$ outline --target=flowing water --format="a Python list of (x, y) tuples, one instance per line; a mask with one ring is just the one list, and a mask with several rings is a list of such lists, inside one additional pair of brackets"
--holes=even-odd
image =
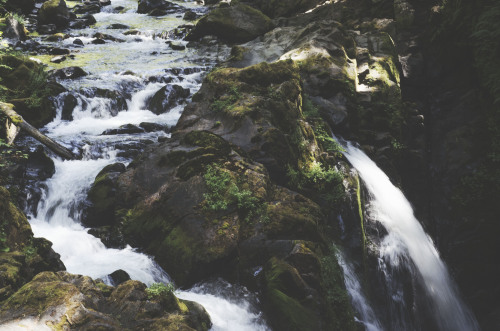
[(364, 325), (366, 331), (382, 331), (383, 329), (365, 295), (364, 295), (362, 287), (355, 271), (354, 265), (348, 262), (344, 256), (340, 251), (336, 254), (339, 264), (343, 270), (346, 289), (348, 293), (353, 307), (358, 316), (355, 317), (358, 322)]
[[(46, 134), (82, 156), (81, 160), (64, 161), (54, 158), (56, 173), (45, 182), (42, 197), (30, 220), (35, 236), (44, 237), (53, 242), (53, 249), (60, 254), (68, 272), (86, 275), (109, 282), (108, 275), (118, 269), (123, 269), (134, 279), (150, 284), (154, 282), (170, 282), (168, 275), (149, 257), (128, 246), (123, 249), (109, 249), (97, 238), (87, 233), (87, 229), (80, 222), (81, 215), (87, 192), (99, 171), (105, 166), (116, 162), (129, 163), (133, 155), (146, 145), (168, 135), (164, 129), (150, 133), (102, 135), (105, 130), (116, 129), (125, 124), (138, 125), (143, 122), (151, 122), (169, 127), (175, 125), (183, 109), (183, 102), (164, 114), (156, 115), (147, 109), (147, 102), (165, 83), (176, 84), (189, 89), (192, 95), (200, 86), (203, 73), (216, 63), (219, 50), (217, 45), (202, 51), (189, 47), (182, 51), (174, 51), (159, 35), (187, 22), (182, 20), (182, 12), (162, 17), (151, 17), (136, 13), (137, 0), (113, 0), (111, 6), (104, 7), (102, 12), (94, 15), (97, 21), (94, 27), (70, 31), (70, 37), (59, 43), (41, 42), (48, 46), (66, 47), (71, 49), (75, 57), (60, 64), (50, 64), (54, 69), (69, 66), (81, 66), (89, 75), (80, 79), (60, 81), (69, 90), (57, 99), (58, 109), (56, 119), (43, 129)], [(214, 330), (264, 330), (268, 328), (256, 308), (252, 295), (241, 289), (229, 295), (223, 289), (228, 285), (204, 284), (187, 291), (178, 292), (180, 297), (202, 303), (211, 316)], [(95, 45), (90, 42), (96, 32), (105, 33), (124, 41)], [(63, 113), (64, 98), (71, 94), (76, 101), (69, 121)], [(121, 23), (139, 31), (137, 35), (124, 35), (125, 29), (107, 29), (112, 23)], [(180, 5), (200, 12), (205, 9), (194, 2), (176, 2)], [(109, 97), (108, 90), (125, 100), (120, 107), (115, 98)], [(83, 47), (72, 44), (78, 38), (84, 43)], [(40, 55), (38, 59), (47, 62), (50, 56)], [(125, 7), (119, 11), (113, 9), (118, 6)]]
[[(403, 264), (412, 264), (420, 280), (432, 312), (436, 320), (439, 330), (454, 331), (471, 331), (479, 329), (477, 322), (472, 314), (462, 301), (444, 263), (440, 258), (431, 238), (427, 235), (419, 222), (415, 217), (411, 206), (401, 191), (393, 185), (385, 173), (367, 156), (359, 149), (348, 143), (344, 154), (352, 165), (358, 172), (369, 192), (370, 198), (368, 213), (371, 219), (380, 222), (388, 233), (382, 240), (380, 248), (379, 270), (385, 273), (386, 279), (389, 284), (392, 280), (387, 270), (391, 268), (398, 269)], [(402, 297), (404, 293), (402, 289), (393, 292), (393, 299), (398, 307), (402, 307)], [(398, 330), (403, 330), (408, 328), (403, 324), (392, 328)], [(390, 288), (391, 284), (386, 285)]]

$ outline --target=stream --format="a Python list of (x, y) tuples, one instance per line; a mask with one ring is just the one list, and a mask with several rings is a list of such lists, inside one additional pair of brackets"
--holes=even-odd
[[(60, 254), (68, 272), (102, 279), (109, 284), (111, 280), (108, 275), (119, 268), (125, 271), (133, 278), (149, 285), (155, 282), (171, 283), (167, 273), (158, 266), (152, 258), (128, 246), (123, 249), (108, 248), (97, 238), (87, 233), (87, 229), (80, 222), (87, 192), (100, 170), (107, 165), (118, 162), (128, 164), (143, 147), (168, 136), (168, 129), (176, 124), (184, 106), (191, 96), (200, 86), (203, 74), (216, 63), (221, 53), (218, 45), (208, 46), (201, 50), (189, 47), (184, 50), (172, 50), (161, 34), (187, 22), (182, 19), (183, 13), (176, 13), (161, 17), (154, 17), (136, 13), (137, 0), (113, 0), (110, 6), (104, 7), (100, 13), (94, 15), (98, 23), (89, 28), (70, 31), (70, 37), (60, 42), (38, 41), (47, 46), (69, 48), (75, 56), (59, 64), (51, 64), (49, 54), (35, 57), (55, 69), (71, 66), (80, 66), (90, 75), (74, 80), (63, 80), (59, 82), (69, 90), (57, 97), (57, 117), (42, 129), (46, 134), (82, 156), (81, 160), (64, 161), (54, 158), (55, 174), (42, 185), (42, 198), (30, 216), (30, 221), (35, 236), (48, 238), (53, 244), (53, 249)], [(267, 330), (268, 328), (257, 307), (256, 297), (244, 288), (240, 288), (221, 281), (214, 281), (197, 285), (189, 290), (175, 292), (180, 298), (192, 300), (204, 305), (213, 322), (213, 330)], [(168, 112), (158, 115), (147, 109), (148, 100), (166, 84), (174, 84), (189, 90), (189, 97), (176, 103)], [(155, 124), (158, 129), (139, 133), (114, 132), (102, 135), (104, 131), (117, 129), (126, 124), (139, 125), (145, 122)], [(122, 41), (107, 41), (103, 44), (92, 44), (93, 35), (98, 32), (107, 34)], [(196, 12), (202, 12), (206, 9), (193, 1), (181, 2), (175, 2)], [(109, 29), (110, 24), (126, 24), (127, 28)], [(74, 100), (68, 116), (67, 98)], [(135, 34), (123, 34), (130, 29), (138, 30)], [(83, 46), (74, 44), (76, 38), (83, 42)], [(124, 8), (118, 11), (113, 8), (119, 6)], [(69, 6), (76, 3), (68, 1)]]

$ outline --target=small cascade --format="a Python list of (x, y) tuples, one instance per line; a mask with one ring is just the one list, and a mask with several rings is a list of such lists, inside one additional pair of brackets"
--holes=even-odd
[(215, 282), (200, 284), (195, 286), (188, 291), (179, 291), (175, 293), (179, 298), (197, 302), (203, 305), (209, 314), (213, 324), (211, 331), (237, 330), (240, 331), (268, 331), (270, 329), (264, 321), (261, 313), (254, 308), (257, 304), (255, 296), (244, 288), (232, 285), (223, 281), (219, 280)]
[[(404, 268), (414, 274), (412, 276), (424, 290), (423, 297), (433, 315), (439, 330), (448, 331), (468, 331), (479, 330), (479, 326), (471, 312), (462, 301), (445, 265), (441, 259), (431, 239), (424, 231), (421, 225), (414, 215), (412, 207), (401, 191), (393, 185), (385, 173), (365, 154), (348, 142), (344, 155), (358, 172), (368, 190), (370, 197), (368, 212), (370, 219), (381, 223), (388, 233), (381, 241), (379, 255), (379, 272), (382, 273), (396, 309), (404, 309), (403, 315), (411, 312), (412, 307), (403, 307), (404, 287), (393, 286), (393, 274)], [(416, 329), (408, 326), (404, 321), (399, 325), (391, 323), (393, 330)], [(399, 317), (393, 316), (393, 321), (398, 321)], [(418, 292), (416, 296), (423, 296)]]
[(340, 251), (336, 254), (338, 262), (342, 269), (344, 274), (345, 285), (350, 297), (351, 303), (357, 314), (356, 320), (365, 326), (366, 331), (383, 331), (383, 329), (367, 299), (364, 294), (359, 280), (355, 272), (354, 266), (346, 260), (346, 259)]

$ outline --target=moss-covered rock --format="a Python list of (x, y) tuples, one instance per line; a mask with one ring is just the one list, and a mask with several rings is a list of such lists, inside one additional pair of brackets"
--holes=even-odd
[(42, 6), (38, 12), (38, 21), (40, 25), (47, 24), (55, 24), (59, 28), (63, 28), (67, 27), (69, 23), (70, 17), (69, 11), (64, 0), (47, 0)]
[[(279, 330), (320, 330), (320, 317), (319, 307), (308, 307), (306, 298), (311, 291), (298, 272), (294, 267), (283, 261), (272, 257), (266, 265), (265, 273), (266, 289), (266, 302), (271, 313), (271, 319), (274, 329)], [(315, 304), (310, 302), (309, 306), (313, 306)]]
[(24, 214), (15, 206), (11, 200), (9, 192), (4, 188), (0, 186), (0, 298), (0, 302), (6, 298), (26, 282), (30, 280), (36, 273), (47, 270), (55, 271), (64, 269), (64, 266), (59, 259), (59, 255), (52, 250), (50, 241), (40, 238), (34, 238), (29, 224)]
[(65, 90), (59, 84), (47, 82), (47, 75), (44, 70), (43, 66), (31, 60), (24, 56), (20, 56), (8, 54), (2, 54), (0, 57), (0, 63), (3, 67), (0, 71), (1, 85), (0, 86), (3, 90), (2, 100), (14, 104), (17, 112), (28, 122), (36, 127), (40, 127), (50, 122), (56, 116), (56, 110), (50, 98), (60, 93)]
[(312, 161), (317, 152), (314, 136), (302, 118), (301, 107), (302, 101), (299, 68), (291, 61), (281, 61), (274, 63), (263, 63), (242, 69), (228, 68), (217, 69), (210, 73), (198, 94), (203, 96), (200, 100), (187, 106), (176, 127), (173, 134), (194, 130), (208, 130), (217, 134), (246, 152), (253, 159), (264, 164), (274, 180), (281, 184), (286, 182), (287, 165), (294, 167), (300, 167)]
[[(71, 274), (64, 272), (44, 272), (39, 274), (30, 282), (26, 284), (4, 302), (0, 309), (0, 318), (5, 326), (26, 323), (30, 325), (47, 325), (54, 329), (71, 329), (75, 328), (91, 330), (101, 329), (112, 330), (135, 329), (141, 328), (156, 329), (155, 327), (161, 325), (161, 329), (208, 330), (211, 324), (208, 314), (202, 307), (188, 301), (179, 300), (170, 292), (157, 298), (148, 296), (145, 285), (137, 281), (129, 280), (115, 288), (107, 286), (100, 282), (95, 282), (89, 277)], [(165, 305), (163, 296), (173, 299), (173, 305)]]
[(185, 39), (188, 40), (196, 40), (206, 35), (215, 35), (229, 42), (245, 42), (253, 39), (269, 31), (272, 27), (272, 22), (268, 17), (258, 10), (243, 4), (238, 4), (230, 7), (218, 8), (212, 11), (201, 19)]
[(119, 174), (125, 172), (125, 165), (121, 163), (116, 163), (107, 166), (101, 170), (95, 179), (88, 193), (88, 198), (91, 204), (87, 210), (86, 215), (83, 220), (85, 225), (95, 227), (113, 224), (115, 221), (115, 214), (118, 204), (116, 200), (117, 196), (117, 191), (116, 179), (118, 178)]

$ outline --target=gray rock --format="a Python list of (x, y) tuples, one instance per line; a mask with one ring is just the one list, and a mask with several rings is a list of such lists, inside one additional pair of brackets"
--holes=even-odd
[(66, 60), (66, 56), (62, 55), (58, 55), (60, 56), (56, 56), (52, 58), (51, 58), (50, 62), (53, 63), (60, 63)]
[(88, 75), (83, 69), (79, 67), (74, 66), (72, 67), (68, 67), (60, 69), (50, 71), (49, 74), (52, 78), (67, 79), (74, 79)]
[(189, 89), (186, 89), (178, 85), (165, 85), (155, 94), (148, 104), (148, 109), (152, 112), (156, 114), (160, 114), (169, 111), (170, 109), (186, 99), (190, 93)]
[(6, 38), (12, 39), (16, 41), (23, 41), (27, 39), (27, 37), (24, 30), (24, 26), (20, 23), (12, 16), (8, 16), (5, 20), (6, 27), (4, 32), (3, 37)]

